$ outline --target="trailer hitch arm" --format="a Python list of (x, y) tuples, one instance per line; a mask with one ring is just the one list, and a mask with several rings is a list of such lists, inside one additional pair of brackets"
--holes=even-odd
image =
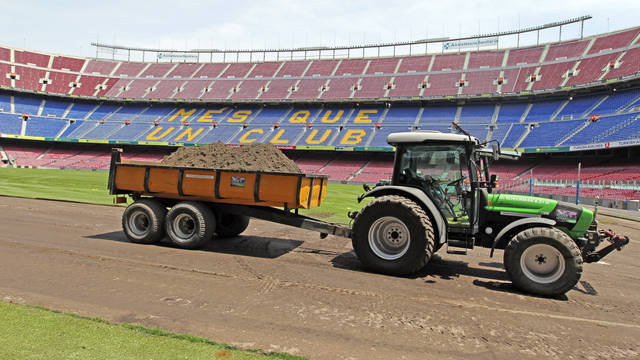
[(600, 230), (598, 234), (601, 240), (607, 240), (610, 244), (600, 250), (586, 253), (583, 253), (583, 257), (584, 261), (588, 263), (595, 262), (599, 261), (610, 253), (616, 248), (619, 252), (626, 245), (629, 243), (629, 237), (617, 234), (610, 230), (606, 231)]

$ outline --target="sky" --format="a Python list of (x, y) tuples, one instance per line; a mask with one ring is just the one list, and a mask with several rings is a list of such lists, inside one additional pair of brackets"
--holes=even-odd
[[(1, 45), (57, 53), (93, 57), (97, 50), (89, 43), (96, 42), (134, 47), (183, 49), (204, 48), (230, 49), (247, 48), (281, 48), (319, 46), (336, 46), (412, 40), (441, 37), (454, 37), (524, 28), (591, 14), (594, 18), (585, 22), (584, 31), (585, 36), (597, 34), (640, 25), (640, 0), (618, 0), (614, 2), (587, 0), (531, 0), (419, 1), (370, 0), (366, 1), (332, 0), (312, 1), (304, 0), (220, 1), (163, 0), (147, 1), (122, 0), (86, 1), (60, 0), (56, 1), (0, 0), (0, 20)], [(580, 37), (580, 25), (570, 25), (563, 29), (563, 39)], [(558, 40), (558, 31), (540, 32), (541, 42)], [(536, 42), (535, 33), (521, 38), (521, 43)], [(504, 44), (516, 41), (504, 38)]]

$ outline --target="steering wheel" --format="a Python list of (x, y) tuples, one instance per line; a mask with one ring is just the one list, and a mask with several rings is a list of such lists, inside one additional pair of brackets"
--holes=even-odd
[(452, 181), (446, 184), (445, 188), (451, 186), (458, 186), (460, 182), (461, 182), (466, 179), (466, 176), (463, 176), (458, 179)]

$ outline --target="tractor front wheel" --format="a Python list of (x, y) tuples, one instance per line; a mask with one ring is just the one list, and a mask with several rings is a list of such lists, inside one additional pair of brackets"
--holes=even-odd
[(404, 275), (412, 273), (424, 267), (430, 258), (434, 248), (434, 234), (432, 225), (429, 217), (421, 207), (412, 200), (399, 196), (383, 196), (373, 200), (363, 207), (354, 221), (352, 236), (353, 247), (360, 260), (365, 267), (376, 272), (392, 275)]
[(569, 236), (560, 230), (552, 228), (537, 227), (524, 230), (519, 233), (508, 243), (504, 253), (505, 268), (515, 287), (527, 292), (547, 296), (554, 296), (564, 294), (575, 286), (581, 277), (583, 261), (579, 248)]

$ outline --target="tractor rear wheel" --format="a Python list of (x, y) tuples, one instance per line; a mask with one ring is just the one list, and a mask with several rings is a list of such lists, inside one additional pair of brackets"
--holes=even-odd
[(154, 243), (162, 239), (165, 235), (164, 228), (164, 222), (167, 211), (165, 206), (161, 204), (157, 199), (146, 198), (134, 202), (127, 207), (123, 213), (122, 222), (123, 230), (128, 239), (134, 243), (149, 244)]
[(531, 293), (548, 296), (554, 296), (564, 294), (575, 286), (581, 277), (583, 260), (579, 249), (573, 240), (565, 233), (555, 228), (535, 227), (520, 232), (509, 242), (504, 252), (505, 268), (515, 287)]
[(199, 247), (212, 238), (215, 232), (216, 222), (215, 216), (209, 207), (201, 203), (195, 202), (181, 202), (172, 207), (167, 214), (166, 219), (166, 231), (173, 244), (179, 247), (187, 249), (193, 249)]
[(432, 225), (429, 217), (419, 205), (410, 199), (400, 196), (390, 195), (374, 199), (362, 208), (355, 219), (352, 232), (352, 241), (353, 247), (360, 260), (365, 267), (376, 272), (392, 275), (404, 275), (412, 273), (424, 267), (432, 254), (434, 247), (434, 234)]
[(233, 214), (221, 212), (216, 212), (216, 219), (217, 220), (216, 227), (216, 233), (219, 238), (225, 238), (234, 237), (245, 231), (249, 224), (250, 216)]

